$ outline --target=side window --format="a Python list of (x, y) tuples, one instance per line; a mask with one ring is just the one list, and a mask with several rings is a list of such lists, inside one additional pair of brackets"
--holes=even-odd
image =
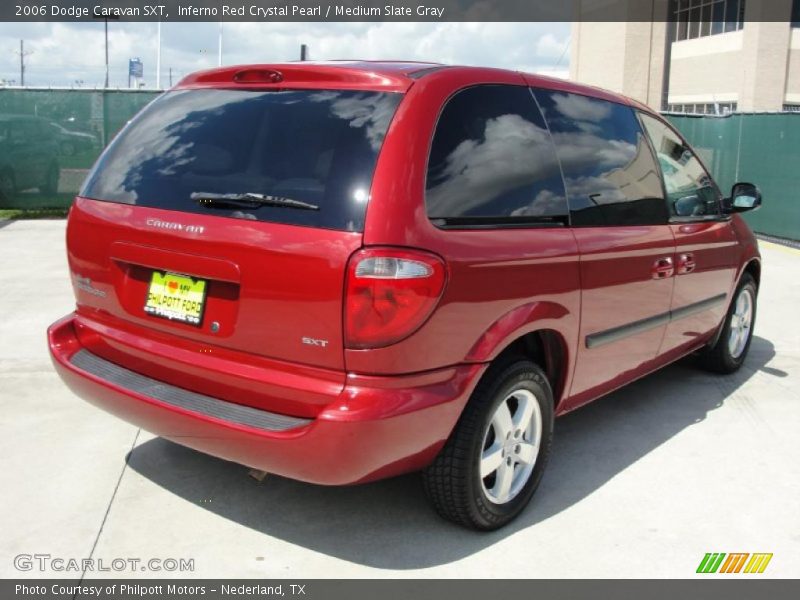
[(667, 195), (667, 205), (672, 216), (689, 217), (715, 216), (720, 214), (720, 195), (713, 181), (690, 149), (672, 129), (660, 121), (646, 114), (641, 114), (641, 118), (659, 161)]
[(563, 172), (573, 226), (664, 225), (668, 220), (661, 183), (653, 155), (634, 112), (630, 107), (607, 101), (570, 93), (536, 90), (535, 95), (551, 131)]
[(549, 132), (528, 88), (508, 85), (482, 85), (461, 90), (449, 100), (442, 111), (433, 137), (427, 172), (426, 201), (428, 217), (435, 222), (441, 219), (443, 224), (515, 224), (536, 221), (563, 222), (568, 213), (561, 174)]

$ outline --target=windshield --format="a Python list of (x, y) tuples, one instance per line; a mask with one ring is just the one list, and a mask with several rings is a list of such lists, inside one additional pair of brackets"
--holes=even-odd
[[(156, 99), (117, 136), (90, 173), (80, 195), (89, 198), (173, 210), (361, 232), (376, 158), (392, 117), (402, 96), (396, 93), (352, 91), (253, 91), (216, 89), (171, 91)], [(284, 206), (268, 203), (223, 207), (194, 202), (191, 195), (198, 192), (217, 194), (259, 194), (290, 199), (318, 206), (318, 210), (289, 210)]]

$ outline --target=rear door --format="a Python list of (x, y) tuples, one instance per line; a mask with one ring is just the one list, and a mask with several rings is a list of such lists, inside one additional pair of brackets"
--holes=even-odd
[(630, 107), (599, 99), (569, 93), (538, 90), (534, 93), (545, 115), (558, 152), (569, 202), (571, 222), (580, 253), (580, 273), (582, 290), (580, 336), (571, 391), (571, 406), (576, 406), (624, 383), (641, 374), (656, 356), (668, 321), (673, 282), (675, 243), (669, 225), (658, 171), (653, 155), (634, 112)]
[(401, 95), (387, 92), (324, 90), (267, 91), (216, 89), (170, 91), (150, 105), (114, 141), (91, 172), (71, 215), (68, 232), (69, 257), (81, 316), (165, 341), (164, 334), (201, 344), (201, 351), (214, 355), (218, 348), (318, 367), (343, 369), (342, 306), (345, 267), (350, 254), (361, 245), (364, 216), (378, 151)]
[(737, 239), (729, 217), (721, 213), (721, 194), (714, 181), (690, 148), (678, 134), (664, 122), (646, 114), (641, 114), (641, 119), (655, 151), (661, 169), (670, 215), (670, 225), (676, 240), (676, 273), (671, 310), (671, 317), (661, 349), (662, 353), (688, 347), (697, 343), (720, 324), (725, 314), (739, 259)]

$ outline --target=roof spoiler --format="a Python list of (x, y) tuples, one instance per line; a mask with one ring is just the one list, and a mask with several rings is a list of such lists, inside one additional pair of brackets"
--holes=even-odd
[(255, 65), (235, 66), (197, 72), (187, 76), (179, 82), (176, 88), (239, 87), (266, 89), (323, 89), (331, 87), (338, 89), (353, 89), (395, 91), (406, 91), (414, 81), (402, 73), (377, 72), (361, 64), (357, 66), (345, 65), (322, 65), (308, 62), (270, 65)]

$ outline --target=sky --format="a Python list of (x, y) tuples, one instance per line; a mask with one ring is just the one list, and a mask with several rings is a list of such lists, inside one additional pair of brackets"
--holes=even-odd
[[(570, 23), (328, 23), (225, 23), (223, 27), (223, 64), (285, 61), (299, 59), (300, 43), (307, 43), (311, 60), (350, 59), (401, 59), (508, 68), (564, 77), (568, 75)], [(19, 40), (25, 40), (25, 85), (101, 87), (105, 76), (103, 23), (0, 23), (0, 81), (19, 85)], [(168, 87), (170, 67), (174, 84), (182, 76), (193, 71), (218, 66), (218, 23), (163, 23), (162, 28), (161, 86)], [(109, 24), (110, 87), (127, 87), (128, 58), (137, 57), (144, 63), (144, 87), (154, 88), (156, 84), (157, 23), (114, 23)]]

